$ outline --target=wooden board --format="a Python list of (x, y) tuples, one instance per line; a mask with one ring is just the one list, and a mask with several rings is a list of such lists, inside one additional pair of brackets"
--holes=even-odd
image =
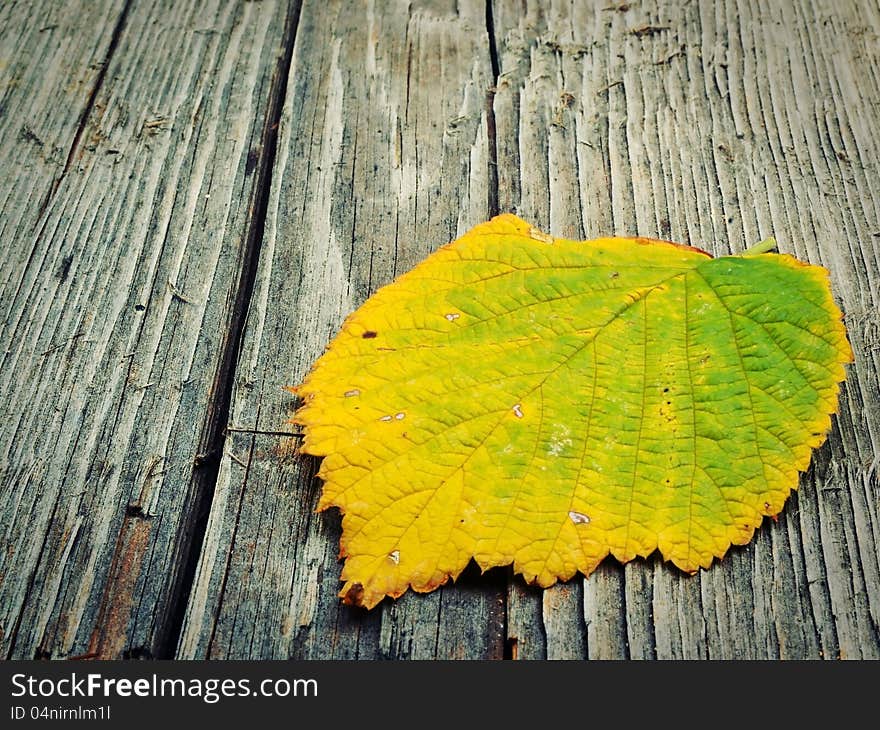
[[(356, 658), (880, 658), (880, 315), (880, 204), (876, 116), (880, 103), (880, 10), (856, 0), (800, 0), (784, 3), (585, 0), (576, 2), (425, 0), (410, 2), (283, 0), (140, 3), (103, 2), (11, 2), (0, 5), (0, 442), (0, 647), (5, 657)], [(297, 455), (290, 393), (351, 309), (436, 248), (499, 210), (515, 212), (554, 234), (581, 238), (611, 233), (670, 238), (723, 255), (775, 234), (781, 249), (829, 268), (856, 353), (832, 432), (780, 517), (708, 571), (689, 579), (654, 558), (621, 566), (609, 560), (591, 576), (540, 592), (506, 570), (466, 571), (457, 584), (362, 611), (339, 603), (338, 513), (316, 513), (316, 462)]]
[(313, 514), (318, 491), (313, 460), (296, 457), (288, 423), (295, 401), (282, 387), (297, 384), (348, 313), (378, 287), (487, 216), (489, 156), (485, 97), (492, 80), (484, 6), (472, 3), (438, 2), (396, 3), (325, 2), (303, 6), (286, 101), (260, 266), (237, 375), (230, 425), (231, 432), (179, 650), (180, 657), (351, 658), (501, 657), (503, 650), (503, 576), (466, 580), (426, 596), (408, 595), (369, 613), (342, 606), (337, 598), (339, 513)]
[(880, 438), (877, 300), (880, 282), (876, 117), (878, 105), (878, 15), (860, 3), (807, 2), (760, 5), (732, 0), (718, 3), (547, 3), (507, 0), (493, 4), (499, 74), (495, 111), (500, 209), (516, 212), (554, 234), (574, 238), (613, 234), (665, 238), (698, 246), (717, 254), (736, 252), (772, 234), (782, 250), (830, 268), (833, 288), (846, 313), (855, 356), (832, 433), (776, 524), (768, 520), (749, 547), (733, 549), (723, 562), (691, 579), (654, 559), (621, 566), (610, 561), (587, 579), (539, 593), (511, 583), (509, 637), (522, 656), (586, 656), (598, 658), (876, 658), (880, 653), (880, 595), (877, 455)]
[(84, 7), (47, 1), (43, 2), (8, 2), (0, 5), (0, 137), (3, 141), (0, 152), (0, 244), (3, 254), (0, 270), (0, 294), (4, 303), (13, 297), (31, 250), (21, 242), (22, 231), (30, 231), (41, 217), (60, 181), (73, 162), (72, 157), (79, 146), (85, 119), (92, 109), (96, 90), (103, 82), (106, 69), (105, 60), (118, 40), (118, 30), (126, 15), (123, 0), (87, 3)]
[(5, 657), (141, 657), (167, 653), (168, 635), (176, 635), (176, 596), (187, 588), (186, 569), (202, 491), (210, 487), (212, 428), (222, 404), (242, 273), (246, 269), (274, 76), (291, 31), (287, 3), (168, 2), (161, 3), (3, 4), (2, 40), (7, 86), (0, 129), (0, 161), (14, 173), (2, 176), (4, 270), (0, 338), (5, 343), (0, 370), (0, 535), (0, 646)]

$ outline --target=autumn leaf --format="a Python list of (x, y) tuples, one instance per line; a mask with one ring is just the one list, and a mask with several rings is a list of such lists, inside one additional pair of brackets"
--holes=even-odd
[(715, 258), (698, 249), (650, 239), (606, 238), (583, 242), (551, 238), (513, 215), (504, 215), (478, 226), (378, 292), (353, 313), (297, 391), (303, 401), (293, 420), (303, 426), (302, 452), (324, 457), (319, 474), (324, 483), (318, 509), (337, 507), (344, 513), (340, 553), (344, 558), (342, 598), (371, 608), (386, 595), (397, 597), (407, 590), (429, 591), (458, 576), (472, 557), (482, 569), (513, 563), (515, 571), (544, 587), (592, 571), (609, 553), (622, 563), (655, 552), (690, 574), (750, 540), (764, 516), (776, 516), (829, 429), (851, 349), (824, 270), (785, 255), (753, 254)]

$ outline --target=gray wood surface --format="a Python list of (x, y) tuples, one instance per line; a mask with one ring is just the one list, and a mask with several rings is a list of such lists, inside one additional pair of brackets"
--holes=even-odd
[[(386, 2), (362, 0), (142, 3), (106, 0), (80, 3), (24, 2), (0, 4), (0, 239), (0, 649), (6, 657), (355, 658), (880, 658), (880, 315), (880, 155), (880, 6), (855, 0), (572, 2), (518, 0)], [(472, 571), (434, 593), (386, 601), (369, 613), (338, 602), (338, 513), (317, 513), (316, 460), (299, 456), (289, 420), (296, 401), (283, 386), (298, 383), (350, 310), (434, 249), (498, 211), (513, 211), (555, 235), (579, 238), (615, 234), (668, 238), (724, 255), (774, 234), (781, 250), (829, 268), (855, 353), (832, 432), (781, 515), (709, 570), (688, 578), (654, 558), (622, 566), (609, 560), (591, 575), (541, 592), (504, 570)]]
[(271, 84), (288, 27), (285, 2), (231, 3), (219, 2), (90, 3), (3, 4), (3, 54), (7, 79), (2, 121), (4, 281), (0, 338), (4, 344), (0, 369), (0, 470), (2, 477), (0, 576), (0, 649), (8, 657), (147, 657), (163, 653), (175, 620), (176, 602), (206, 472), (210, 467), (210, 424), (220, 399), (218, 376), (232, 327), (254, 205)]

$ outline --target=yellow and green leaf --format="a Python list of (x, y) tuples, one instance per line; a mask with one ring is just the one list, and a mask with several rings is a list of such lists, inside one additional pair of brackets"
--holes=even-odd
[(379, 291), (352, 314), (297, 391), (304, 401), (293, 420), (303, 426), (302, 452), (324, 457), (319, 474), (324, 483), (319, 508), (342, 509), (343, 599), (369, 607), (407, 590), (429, 591), (457, 576), (473, 558), (482, 569), (513, 563), (515, 571), (544, 587), (592, 571), (609, 553), (622, 562), (656, 551), (690, 574), (750, 539), (764, 516), (776, 516), (827, 433), (851, 351), (825, 270), (784, 255), (757, 253), (714, 258), (697, 249), (649, 239), (606, 238), (583, 242), (551, 238), (513, 215), (502, 215), (470, 231)]

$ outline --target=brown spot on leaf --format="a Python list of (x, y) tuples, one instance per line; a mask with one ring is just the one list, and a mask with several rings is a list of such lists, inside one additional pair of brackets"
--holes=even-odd
[(364, 586), (360, 583), (353, 583), (343, 597), (343, 602), (347, 605), (361, 605), (364, 592)]
[(663, 240), (644, 237), (637, 237), (632, 240), (641, 245), (649, 245), (664, 244), (691, 251), (702, 254), (710, 258), (713, 256), (708, 252), (693, 246)]

